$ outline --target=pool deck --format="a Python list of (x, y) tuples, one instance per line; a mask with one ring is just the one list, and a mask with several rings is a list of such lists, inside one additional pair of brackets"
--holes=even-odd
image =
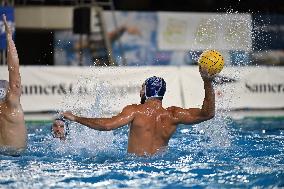
[(236, 111), (231, 111), (229, 112), (229, 116), (233, 119), (237, 120), (247, 118), (272, 118), (283, 119), (284, 121), (284, 110), (238, 110)]
[[(246, 118), (270, 118), (283, 119), (284, 121), (284, 110), (232, 110), (228, 112), (230, 118), (235, 119), (233, 120), (238, 120)], [(53, 120), (53, 118), (54, 114), (50, 113), (25, 113), (25, 119), (26, 121), (39, 122), (49, 122)]]

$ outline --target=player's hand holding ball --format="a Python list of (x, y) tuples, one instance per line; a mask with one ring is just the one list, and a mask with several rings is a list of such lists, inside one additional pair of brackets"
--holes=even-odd
[(204, 81), (205, 78), (212, 79), (216, 74), (220, 73), (224, 66), (224, 59), (220, 52), (219, 52), (215, 50), (205, 50), (200, 56), (198, 60), (199, 70), (201, 75)]

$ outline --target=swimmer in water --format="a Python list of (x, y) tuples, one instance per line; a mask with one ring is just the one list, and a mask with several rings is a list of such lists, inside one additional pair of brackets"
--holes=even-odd
[(9, 81), (4, 80), (0, 80), (0, 153), (8, 155), (20, 155), (26, 148), (27, 135), (27, 131), (25, 126), (24, 115), (20, 102), (21, 90), (21, 79), (19, 69), (19, 61), (17, 51), (14, 43), (12, 37), (12, 32), (10, 28), (7, 23), (6, 17), (7, 16), (3, 15), (3, 19), (5, 27), (7, 42), (7, 62), (9, 74)]
[(65, 141), (67, 136), (69, 133), (69, 127), (68, 123), (65, 119), (61, 118), (56, 118), (53, 123), (51, 127), (51, 132), (53, 137), (56, 138), (60, 139), (61, 141)]
[(166, 148), (171, 137), (176, 130), (178, 124), (196, 124), (213, 118), (215, 114), (215, 96), (214, 89), (212, 85), (213, 76), (209, 76), (207, 70), (200, 67), (199, 70), (202, 78), (204, 82), (205, 96), (201, 110), (198, 108), (193, 108), (185, 109), (173, 106), (165, 109), (162, 105), (162, 101), (166, 91), (166, 83), (163, 78), (154, 76), (147, 79), (143, 84), (140, 92), (141, 104), (137, 105), (135, 104), (126, 106), (122, 111), (122, 112), (115, 116), (110, 118), (91, 118), (81, 117), (74, 115), (70, 112), (64, 112), (63, 115), (66, 119), (77, 122), (90, 128), (101, 131), (108, 131), (116, 129), (129, 124), (130, 130), (128, 140), (128, 153), (132, 153), (139, 156), (152, 155)]

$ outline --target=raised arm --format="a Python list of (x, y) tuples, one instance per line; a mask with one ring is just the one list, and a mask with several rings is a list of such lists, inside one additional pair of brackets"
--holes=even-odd
[(74, 115), (70, 112), (64, 112), (63, 115), (66, 119), (77, 122), (90, 128), (101, 131), (106, 131), (113, 130), (128, 124), (132, 122), (134, 118), (136, 111), (135, 105), (128, 105), (130, 106), (126, 106), (122, 111), (122, 112), (117, 115), (112, 117), (113, 118), (89, 118), (76, 116)]
[(177, 107), (170, 107), (169, 110), (173, 113), (174, 121), (177, 124), (189, 124), (202, 122), (210, 119), (214, 117), (215, 115), (215, 94), (214, 89), (212, 83), (213, 77), (208, 74), (206, 70), (205, 70), (200, 67), (200, 73), (204, 83), (205, 96), (203, 102), (202, 108), (201, 109), (197, 108), (193, 108), (185, 109)]
[(3, 15), (3, 19), (5, 27), (7, 43), (7, 60), (9, 75), (9, 89), (10, 95), (8, 96), (16, 97), (18, 100), (21, 94), (21, 79), (19, 69), (19, 60), (16, 48), (14, 42), (12, 38), (12, 31), (7, 22), (6, 17), (7, 16)]

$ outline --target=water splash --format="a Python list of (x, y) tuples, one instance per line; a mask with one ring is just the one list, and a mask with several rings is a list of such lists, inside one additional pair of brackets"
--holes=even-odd
[[(75, 115), (85, 117), (95, 118), (96, 117), (103, 117), (108, 114), (108, 116), (112, 112), (109, 104), (108, 99), (115, 98), (109, 89), (110, 84), (95, 77), (95, 73), (91, 78), (81, 76), (78, 80), (76, 84), (76, 90), (71, 93), (66, 95), (62, 101), (61, 106), (62, 107), (60, 111), (72, 111)], [(86, 156), (96, 156), (99, 152), (104, 152), (112, 148), (113, 143), (114, 139), (114, 135), (112, 131), (103, 132), (94, 130), (80, 124), (73, 122), (69, 126), (70, 130), (70, 134), (65, 142), (62, 142), (58, 140), (50, 138), (46, 141), (51, 140), (51, 147), (56, 153), (63, 154), (71, 154), (73, 155), (86, 154)]]
[[(264, 55), (264, 49), (260, 46), (266, 46), (270, 43), (271, 39), (264, 31), (268, 20), (264, 20), (260, 15), (257, 20), (250, 14), (241, 14), (231, 9), (222, 11), (225, 13), (218, 14), (203, 22), (198, 31), (200, 37), (196, 39), (195, 43), (204, 43), (207, 41), (211, 41), (205, 50), (214, 49), (218, 44), (219, 39), (212, 35), (218, 31), (225, 31), (223, 37), (225, 41), (231, 45), (231, 50), (222, 50), (221, 52), (225, 57), (225, 69), (229, 66), (236, 68), (234, 73), (230, 72), (229, 79), (238, 81), (242, 71), (245, 67), (256, 63), (252, 57), (256, 55), (260, 56)], [(235, 88), (228, 82), (219, 81), (222, 77), (222, 72), (215, 79), (215, 86), (220, 94), (227, 94), (224, 96), (217, 96), (216, 101), (216, 105), (218, 110), (214, 119), (201, 124), (195, 127), (196, 131), (202, 134), (206, 141), (209, 141), (208, 146), (222, 146), (229, 147), (233, 138), (232, 134), (228, 126), (230, 123), (229, 115), (230, 111), (230, 105), (235, 94)], [(195, 51), (190, 51), (191, 57), (197, 62), (201, 52)], [(263, 44), (254, 44), (257, 38)], [(235, 59), (233, 64), (228, 64), (228, 62), (233, 62), (232, 57), (233, 54)], [(226, 54), (230, 54), (231, 56), (226, 58)], [(217, 87), (216, 83), (223, 83)], [(240, 45), (242, 49), (238, 49)]]
[[(259, 58), (264, 57), (271, 42), (271, 37), (266, 31), (268, 25), (270, 21), (265, 17), (259, 14), (251, 12), (244, 14), (238, 12), (232, 9), (228, 9), (224, 10), (218, 9), (219, 12), (224, 12), (215, 15), (208, 19), (204, 20), (200, 25), (196, 32), (198, 34), (194, 42), (196, 45), (203, 44), (207, 46), (204, 50), (214, 49), (218, 50), (222, 53), (225, 58), (225, 62), (231, 61), (234, 65), (231, 64), (230, 66), (238, 66), (257, 65), (256, 59), (261, 59)], [(215, 49), (219, 46), (220, 38), (216, 35), (220, 32), (224, 32), (224, 36), (222, 36), (223, 40), (230, 45), (225, 49), (232, 49), (230, 50)], [(202, 50), (198, 51), (189, 50), (189, 53), (193, 61), (193, 62), (197, 62)]]

